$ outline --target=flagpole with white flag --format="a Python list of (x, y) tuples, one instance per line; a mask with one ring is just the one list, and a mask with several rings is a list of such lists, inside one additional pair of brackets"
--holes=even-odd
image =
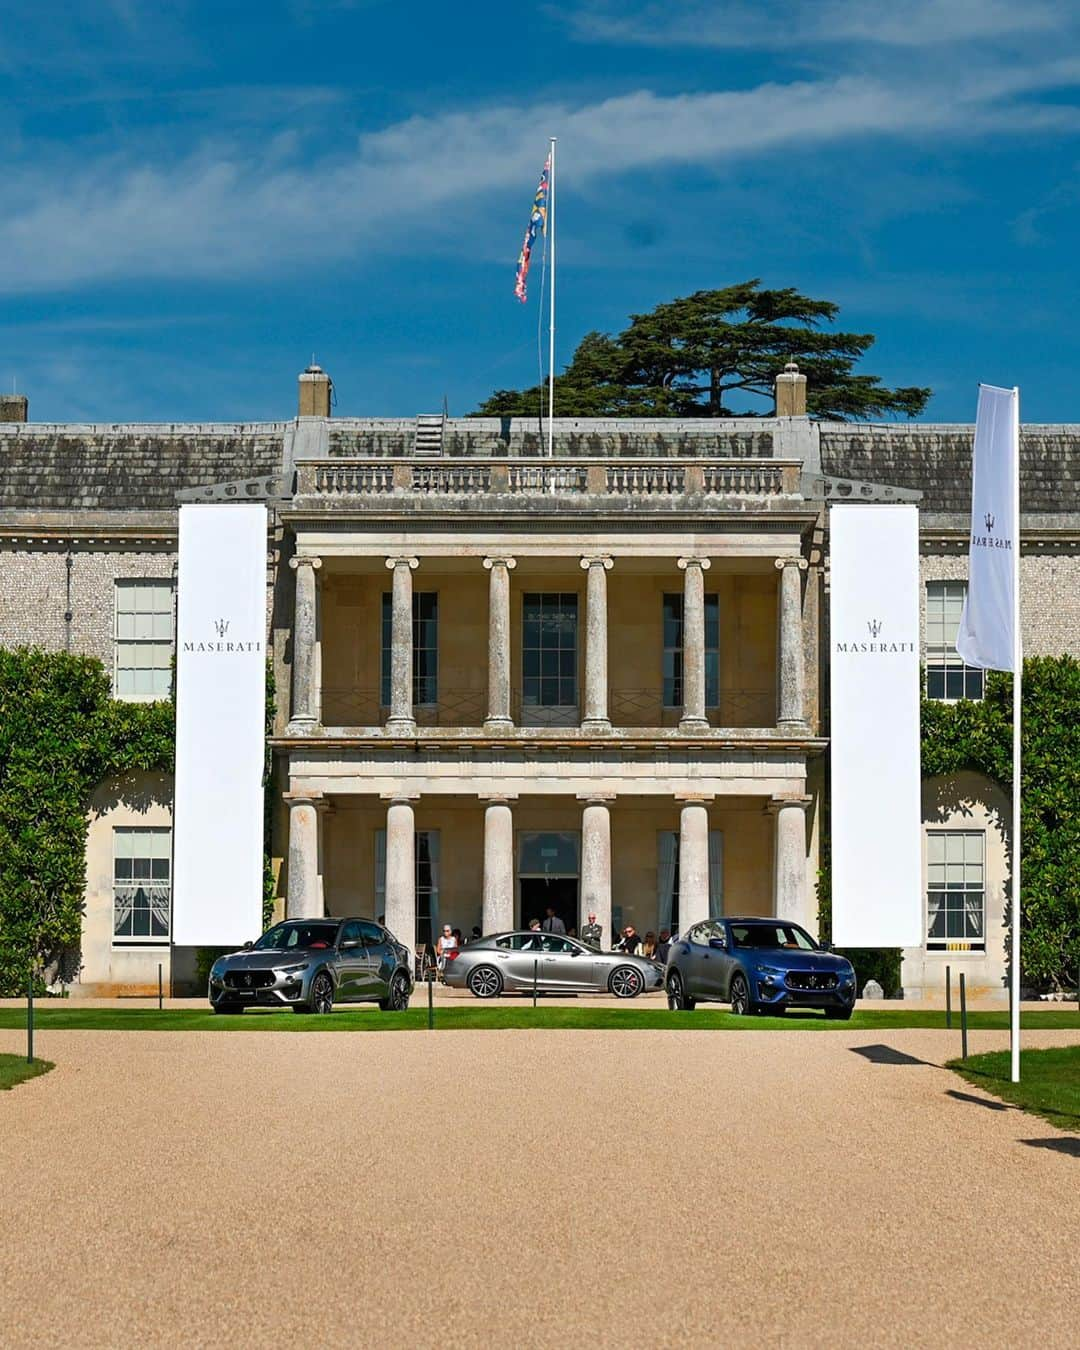
[(968, 665), (986, 669), (1009, 670), (1013, 672), (1013, 716), (1012, 795), (1010, 970), (1011, 1005), (1010, 1032), (1012, 1082), (1020, 1079), (1021, 766), (1022, 650), (1020, 616), (1019, 390), (980, 385), (973, 453), (972, 507), (968, 588), (956, 641), (957, 652)]
[(549, 341), (548, 411), (548, 457), (553, 459), (553, 435), (555, 360), (555, 315), (556, 281), (555, 164), (557, 138), (551, 136), (549, 154), (550, 171), (549, 184), (548, 221), (550, 237), (550, 282)]

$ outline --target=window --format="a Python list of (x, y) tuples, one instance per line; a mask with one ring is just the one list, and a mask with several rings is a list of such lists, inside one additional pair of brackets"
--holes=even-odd
[(114, 940), (167, 941), (169, 936), (171, 887), (170, 883), (171, 833), (169, 828), (115, 828), (114, 833)]
[(985, 837), (982, 831), (934, 831), (927, 833), (927, 950), (985, 950), (984, 914), (985, 908)]
[(966, 581), (929, 581), (927, 585), (926, 610), (926, 673), (928, 698), (945, 701), (982, 698), (984, 672), (978, 668), (967, 666), (956, 650), (956, 639), (967, 588)]
[(352, 921), (344, 925), (341, 931), (339, 939), (339, 947), (343, 949), (347, 943), (353, 943), (361, 946), (363, 939), (360, 925), (358, 921)]
[(525, 707), (558, 708), (576, 708), (578, 703), (577, 684), (578, 662), (577, 642), (578, 630), (578, 595), (571, 593), (526, 593), (523, 602), (523, 700)]
[(367, 921), (359, 921), (358, 926), (360, 936), (365, 946), (372, 947), (381, 945), (385, 939), (382, 929), (377, 925)]
[[(412, 599), (413, 621), (413, 679), (412, 700), (414, 705), (423, 706), (438, 703), (438, 592), (414, 592)], [(384, 707), (391, 704), (392, 596), (388, 591), (382, 597), (381, 638), (382, 653), (381, 672), (381, 702)]]
[[(416, 943), (420, 945), (431, 944), (441, 927), (439, 916), (439, 879), (440, 831), (415, 831), (415, 844)], [(375, 832), (375, 906), (377, 916), (385, 916), (386, 848), (386, 830), (381, 828)]]
[(173, 588), (170, 580), (119, 580), (115, 582), (114, 691), (116, 698), (135, 700), (163, 699), (169, 696), (172, 675), (173, 637)]
[[(665, 594), (663, 598), (663, 704), (665, 708), (681, 708), (683, 704), (683, 594)], [(705, 664), (706, 706), (712, 709), (719, 706), (719, 595), (705, 594)]]

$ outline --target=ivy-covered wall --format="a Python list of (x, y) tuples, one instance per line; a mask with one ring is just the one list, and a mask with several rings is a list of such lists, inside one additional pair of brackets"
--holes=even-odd
[[(1071, 656), (1031, 658), (1025, 661), (1022, 700), (1022, 768), (1021, 972), (1023, 984), (1041, 989), (1074, 987), (1080, 962), (1080, 662)], [(924, 779), (971, 770), (993, 779), (1008, 793), (1012, 786), (1012, 676), (988, 671), (984, 699), (949, 703), (923, 700), (921, 718), (921, 768)], [(849, 953), (862, 983), (873, 976), (892, 994), (900, 985), (900, 951)], [(819, 882), (819, 924), (824, 938), (831, 934), (831, 898), (827, 831)]]
[[(108, 676), (98, 659), (32, 648), (0, 649), (0, 997), (24, 992), (29, 966), (50, 978), (75, 975), (86, 884), (86, 846), (90, 795), (101, 781), (137, 769), (171, 773), (174, 767), (175, 711), (171, 700), (145, 704), (113, 700)], [(267, 796), (264, 877), (264, 923), (272, 914), (274, 882), (269, 855), (270, 792)], [(267, 669), (268, 730), (274, 714), (273, 670)], [(271, 752), (267, 746), (266, 778), (269, 782)]]

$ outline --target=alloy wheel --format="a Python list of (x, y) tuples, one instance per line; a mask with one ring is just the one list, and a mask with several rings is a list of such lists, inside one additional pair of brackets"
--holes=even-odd
[(732, 981), (730, 992), (731, 1012), (736, 1015), (743, 1016), (748, 1015), (750, 1008), (749, 993), (745, 978), (738, 974)]
[(480, 966), (469, 975), (469, 987), (474, 996), (481, 998), (491, 998), (497, 996), (501, 989), (501, 980), (497, 971), (490, 967)]
[(390, 992), (390, 1008), (395, 1011), (402, 1011), (408, 1008), (409, 994), (405, 976), (399, 973), (392, 980)]
[(327, 1014), (331, 1012), (333, 1003), (333, 989), (330, 977), (323, 972), (315, 977), (312, 986), (312, 1005), (315, 1012), (321, 1014)]
[(667, 989), (669, 1010), (681, 1010), (685, 1007), (683, 986), (681, 977), (677, 971), (672, 971), (668, 977)]
[(644, 981), (640, 972), (633, 968), (624, 966), (616, 969), (612, 975), (610, 984), (611, 992), (618, 998), (632, 998), (640, 994), (644, 986)]

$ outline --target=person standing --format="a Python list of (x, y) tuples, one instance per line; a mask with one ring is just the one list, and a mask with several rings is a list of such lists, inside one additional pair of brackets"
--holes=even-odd
[(660, 930), (656, 953), (656, 960), (663, 964), (666, 964), (670, 950), (672, 939), (670, 931), (666, 928)]
[(603, 930), (594, 913), (589, 913), (587, 917), (588, 921), (581, 930), (581, 940), (597, 950), (602, 950), (602, 936)]
[(441, 934), (436, 943), (436, 956), (437, 966), (440, 976), (444, 973), (447, 960), (455, 958), (459, 947), (459, 942), (450, 925), (444, 925)]
[(622, 940), (618, 948), (627, 954), (633, 955), (636, 954), (641, 942), (641, 938), (637, 933), (634, 925), (630, 924), (624, 928)]
[(543, 931), (554, 934), (565, 935), (566, 929), (564, 922), (556, 913), (552, 907), (548, 907), (546, 911), (546, 916), (541, 925)]

